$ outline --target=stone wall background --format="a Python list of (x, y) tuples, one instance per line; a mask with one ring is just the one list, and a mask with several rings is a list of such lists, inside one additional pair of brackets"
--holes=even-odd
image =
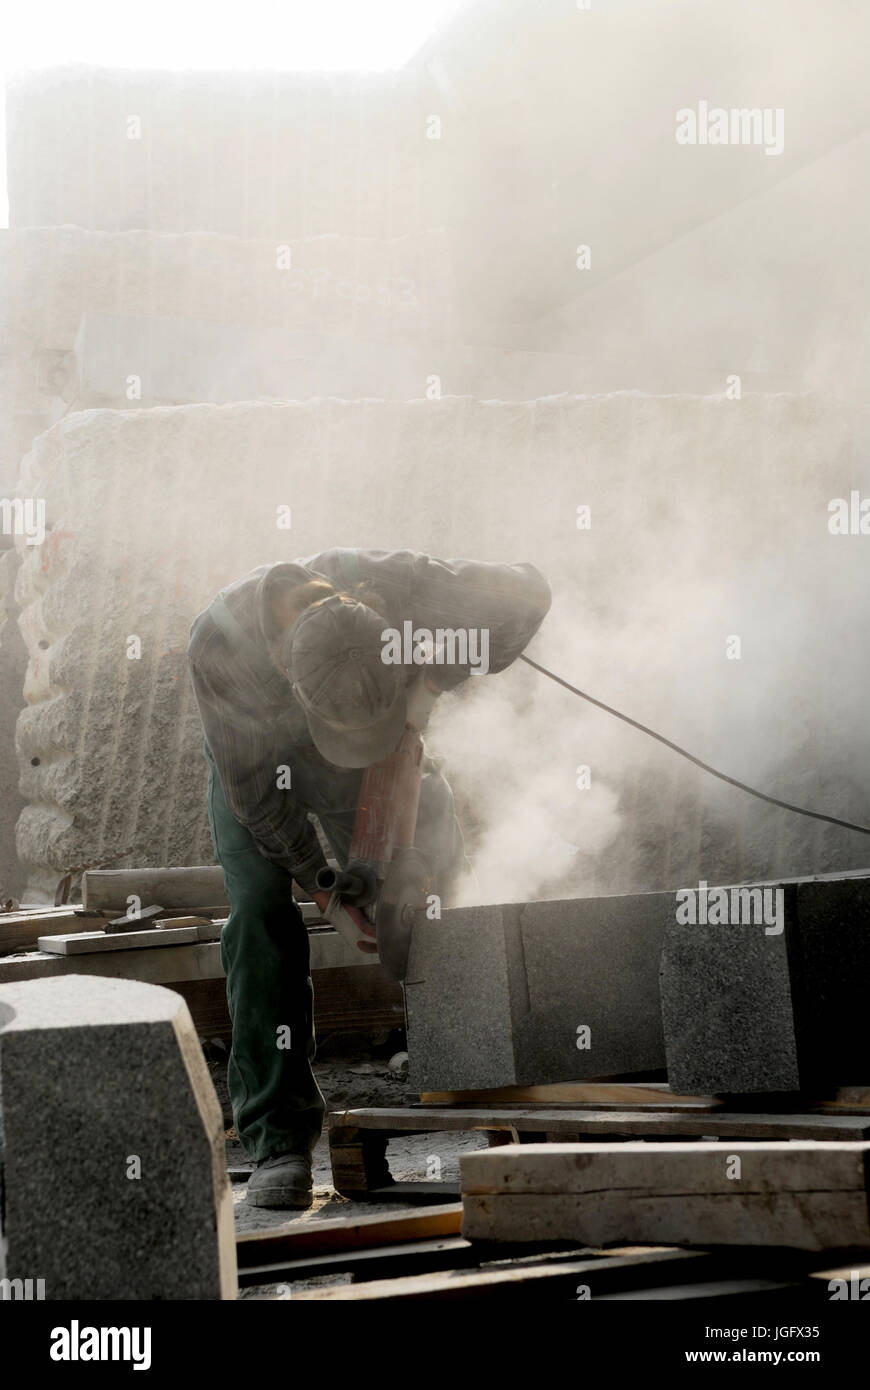
[[(473, 401), (253, 403), (77, 412), (44, 433), (23, 463), (22, 485), (49, 500), (49, 535), (43, 547), (24, 546), (16, 590), (28, 661), (17, 739), (24, 808), (16, 839), (31, 893), (48, 892), (60, 869), (110, 855), (129, 845), (150, 863), (199, 862), (210, 857), (203, 810), (201, 735), (184, 663), (188, 625), (218, 587), (260, 563), (342, 544), (416, 548), (433, 554), (532, 560), (549, 576), (557, 601), (534, 649), (544, 663), (729, 770), (778, 794), (861, 820), (870, 810), (861, 770), (870, 749), (854, 675), (867, 661), (850, 636), (855, 613), (834, 617), (843, 595), (860, 584), (861, 540), (827, 533), (827, 499), (844, 491), (850, 476), (848, 430), (837, 409), (812, 397), (662, 398), (628, 395), (554, 398), (517, 405)], [(545, 897), (551, 886), (622, 890), (673, 886), (675, 879), (756, 876), (848, 866), (861, 851), (854, 835), (798, 820), (732, 793), (522, 668), (471, 685), (432, 725), (432, 746), (447, 759), (467, 823), (488, 845), (484, 875), (520, 873)], [(574, 768), (584, 762), (593, 769), (593, 792), (577, 792)], [(743, 660), (725, 661), (728, 634), (743, 634)], [(515, 822), (524, 830), (509, 857), (497, 844)], [(577, 531), (576, 507), (591, 505), (593, 529)], [(292, 531), (277, 529), (277, 508), (292, 507)], [(142, 639), (142, 659), (126, 656), (129, 636)]]

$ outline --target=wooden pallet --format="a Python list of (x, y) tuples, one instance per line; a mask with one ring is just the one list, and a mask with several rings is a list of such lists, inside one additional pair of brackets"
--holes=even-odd
[(870, 1113), (815, 1112), (787, 1113), (737, 1112), (722, 1108), (699, 1108), (695, 1105), (665, 1109), (660, 1106), (600, 1109), (589, 1106), (428, 1106), (354, 1109), (330, 1114), (328, 1125), (333, 1184), (340, 1194), (356, 1199), (397, 1195), (447, 1199), (459, 1195), (458, 1188), (445, 1183), (429, 1182), (395, 1184), (389, 1171), (386, 1146), (391, 1138), (416, 1134), (463, 1131), (484, 1133), (491, 1143), (526, 1142), (573, 1142), (630, 1139), (738, 1139), (744, 1141), (803, 1139), (862, 1141), (870, 1138)]

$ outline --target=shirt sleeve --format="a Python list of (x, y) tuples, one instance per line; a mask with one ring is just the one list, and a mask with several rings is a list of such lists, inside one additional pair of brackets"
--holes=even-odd
[(410, 604), (415, 624), (433, 630), (476, 630), (476, 661), (435, 665), (429, 669), (430, 680), (443, 689), (451, 689), (469, 677), (480, 663), (482, 633), (488, 647), (487, 670), (492, 673), (503, 671), (517, 658), (538, 630), (551, 605), (552, 598), (549, 586), (535, 566), (525, 563), (507, 564), (461, 560), (441, 560), (420, 554), (415, 560), (411, 585)]
[(215, 659), (215, 638), (208, 649), (211, 660), (206, 661), (192, 641), (189, 662), (191, 678), (208, 744), (228, 807), (239, 822), (249, 830), (261, 855), (286, 869), (306, 891), (314, 891), (316, 873), (326, 862), (320, 843), (304, 807), (298, 803), (291, 788), (278, 787), (280, 760), (274, 734), (262, 711), (258, 711), (220, 669)]

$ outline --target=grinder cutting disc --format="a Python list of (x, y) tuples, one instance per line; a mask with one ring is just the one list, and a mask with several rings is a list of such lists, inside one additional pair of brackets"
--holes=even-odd
[(433, 891), (433, 874), (426, 857), (412, 847), (398, 851), (388, 866), (377, 900), (375, 912), (375, 924), (378, 952), (382, 964), (395, 979), (401, 982), (406, 976), (412, 929), (415, 915), (425, 909), (427, 896)]

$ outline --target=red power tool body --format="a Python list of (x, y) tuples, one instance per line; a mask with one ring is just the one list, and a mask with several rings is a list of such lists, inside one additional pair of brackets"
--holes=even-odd
[(354, 948), (365, 953), (378, 952), (381, 962), (396, 979), (404, 979), (414, 912), (423, 909), (432, 886), (432, 874), (425, 857), (413, 847), (423, 772), (424, 743), (418, 731), (408, 725), (395, 752), (364, 771), (350, 848), (347, 870), (322, 869), (318, 875), (315, 898), (325, 915)]

